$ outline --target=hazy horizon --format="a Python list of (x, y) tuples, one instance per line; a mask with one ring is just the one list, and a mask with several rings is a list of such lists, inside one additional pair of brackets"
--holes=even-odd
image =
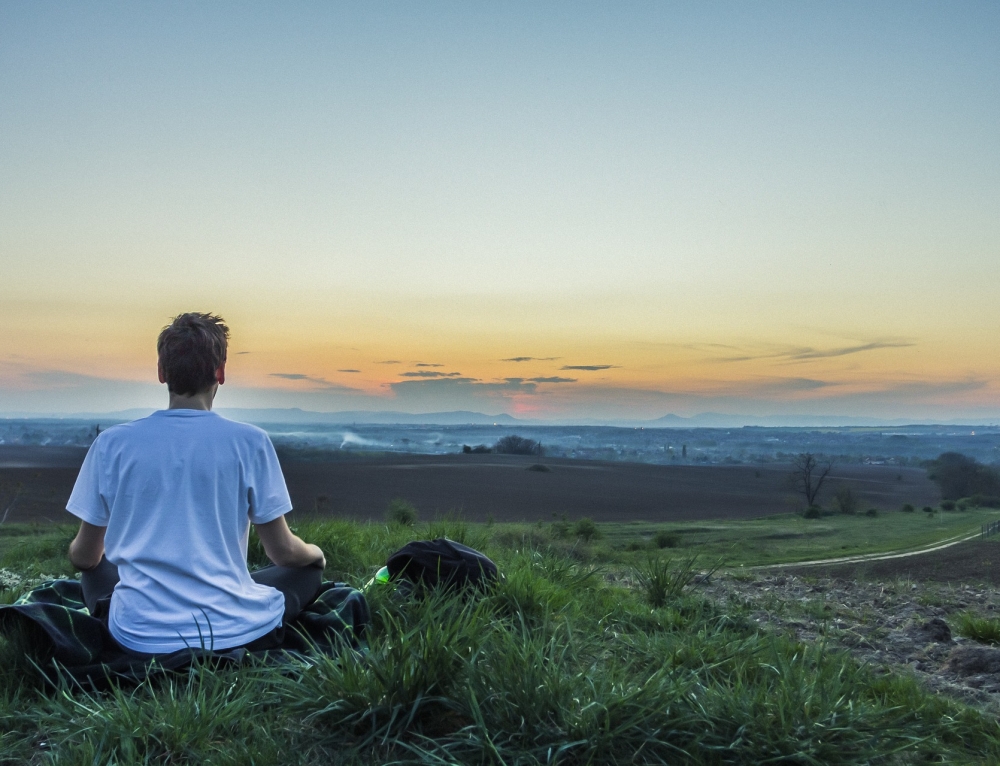
[(155, 378), (155, 336), (173, 315), (190, 310), (219, 312), (234, 333), (219, 408), (290, 408), (323, 411), (478, 412), (557, 422), (646, 420), (711, 412), (746, 418), (837, 418), (988, 423), (1000, 420), (1000, 316), (990, 308), (1000, 300), (1000, 55), (1000, 5), (986, 2), (788, 4), (784, 3), (512, 3), (494, 7), (442, 2), (392, 6), (231, 3), (169, 5), (83, 2), (75, 4), (10, 3), (0, 6), (0, 203), (3, 300), (0, 304), (0, 412), (105, 412), (165, 406), (166, 394)]
[[(956, 428), (981, 427), (987, 429), (1000, 427), (1000, 418), (982, 419), (917, 420), (905, 418), (886, 418), (830, 415), (777, 415), (759, 416), (706, 412), (685, 416), (667, 413), (657, 418), (645, 419), (613, 418), (520, 418), (504, 413), (487, 413), (465, 410), (408, 413), (392, 410), (351, 410), (315, 411), (298, 408), (231, 408), (222, 406), (212, 408), (224, 417), (254, 423), (347, 426), (352, 424), (369, 425), (449, 426), (482, 425), (549, 427), (596, 427), (705, 430), (748, 427), (784, 429), (793, 428), (884, 428), (929, 427)], [(133, 408), (111, 411), (16, 412), (0, 410), (0, 421), (73, 421), (83, 423), (116, 423), (144, 417), (161, 408)]]

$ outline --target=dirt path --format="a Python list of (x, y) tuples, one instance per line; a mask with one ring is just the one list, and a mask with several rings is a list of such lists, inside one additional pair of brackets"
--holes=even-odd
[(977, 538), (981, 536), (981, 530), (970, 533), (963, 533), (913, 550), (874, 554), (867, 554), (790, 563), (766, 565), (746, 568), (756, 570), (779, 569), (785, 569), (797, 567), (818, 566), (859, 563), (904, 558), (936, 552)]

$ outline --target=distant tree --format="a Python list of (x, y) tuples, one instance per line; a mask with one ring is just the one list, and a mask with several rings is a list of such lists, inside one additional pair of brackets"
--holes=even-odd
[(493, 451), (498, 454), (531, 455), (543, 455), (542, 445), (539, 442), (516, 435), (512, 434), (503, 437), (498, 440), (494, 446)]
[(841, 513), (851, 515), (856, 514), (859, 503), (851, 488), (844, 486), (839, 486), (834, 497), (834, 503), (837, 509)]
[(943, 499), (953, 500), (978, 494), (987, 495), (1000, 495), (1000, 475), (989, 467), (978, 463), (975, 459), (957, 452), (946, 452), (928, 464), (928, 477), (939, 484)]
[(599, 531), (595, 523), (590, 519), (586, 517), (577, 521), (573, 528), (575, 534), (586, 542), (588, 542), (599, 535)]
[(821, 461), (811, 453), (802, 453), (793, 458), (790, 479), (792, 487), (805, 498), (807, 506), (815, 506), (815, 500), (834, 465), (834, 460)]

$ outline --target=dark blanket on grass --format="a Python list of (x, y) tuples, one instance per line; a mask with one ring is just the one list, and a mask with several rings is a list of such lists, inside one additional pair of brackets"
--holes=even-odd
[(214, 651), (207, 649), (186, 649), (170, 654), (157, 656), (153, 661), (128, 655), (112, 637), (105, 622), (90, 615), (84, 604), (81, 585), (78, 581), (65, 579), (45, 582), (10, 605), (0, 607), (0, 633), (18, 629), (27, 632), (34, 660), (49, 680), (55, 684), (60, 676), (90, 686), (102, 687), (112, 680), (142, 680), (151, 674), (182, 669), (199, 660), (223, 664), (238, 664), (250, 657), (285, 660), (291, 655), (338, 654), (346, 645), (359, 650), (371, 616), (363, 593), (342, 583), (325, 582), (315, 601), (304, 608), (301, 614), (286, 625), (281, 648), (258, 652), (249, 652), (242, 648)]

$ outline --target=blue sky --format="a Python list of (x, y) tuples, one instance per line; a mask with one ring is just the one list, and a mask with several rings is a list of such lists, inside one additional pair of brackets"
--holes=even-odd
[[(458, 405), (557, 418), (663, 414), (662, 408), (824, 412), (939, 417), (996, 413), (1000, 183), (1000, 7), (993, 3), (757, 3), (347, 4), (41, 3), (0, 6), (0, 250), (6, 299), (0, 309), (0, 410), (77, 411), (113, 391), (123, 406), (147, 405), (151, 340), (169, 317), (183, 310), (218, 310), (233, 324), (234, 347), (250, 352), (234, 360), (230, 397), (273, 406), (311, 401), (319, 409), (450, 409)], [(466, 385), (401, 377), (428, 359), (469, 380)], [(606, 367), (553, 383), (565, 365)], [(505, 363), (522, 355), (548, 362)]]

